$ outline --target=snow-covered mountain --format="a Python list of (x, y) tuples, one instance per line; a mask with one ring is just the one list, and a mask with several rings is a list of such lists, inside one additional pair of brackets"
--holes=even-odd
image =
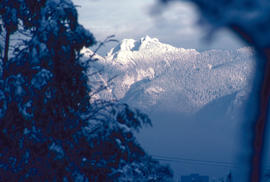
[[(89, 74), (96, 70), (103, 70), (103, 72), (96, 75), (89, 81), (101, 82), (106, 84), (109, 79), (116, 76), (107, 90), (99, 93), (98, 97), (107, 98), (115, 98), (146, 111), (159, 110), (163, 110), (182, 112), (196, 112), (208, 104), (218, 99), (228, 95), (232, 95), (232, 107), (239, 105), (247, 95), (249, 91), (249, 85), (252, 73), (253, 65), (253, 51), (249, 48), (243, 48), (235, 50), (212, 50), (201, 52), (191, 49), (177, 48), (167, 44), (162, 43), (156, 38), (151, 38), (147, 36), (139, 40), (127, 39), (123, 40), (104, 57), (97, 55), (94, 56), (100, 60), (92, 65), (89, 69)], [(84, 60), (93, 54), (90, 50), (85, 49), (81, 52), (85, 53)]]

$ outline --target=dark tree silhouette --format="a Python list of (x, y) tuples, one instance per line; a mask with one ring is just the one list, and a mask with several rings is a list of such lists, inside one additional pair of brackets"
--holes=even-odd
[[(252, 126), (253, 137), (251, 147), (252, 152), (250, 161), (251, 167), (249, 181), (253, 182), (257, 182), (261, 180), (263, 163), (262, 159), (265, 137), (269, 106), (270, 88), (270, 33), (270, 4), (268, 0), (260, 0), (256, 1), (252, 0), (221, 0), (217, 1), (209, 0), (188, 0), (195, 4), (201, 15), (201, 20), (208, 25), (210, 25), (210, 33), (220, 28), (227, 28), (248, 44), (253, 47), (257, 54), (257, 59), (253, 89), (258, 101), (258, 105), (254, 120)], [(163, 3), (167, 3), (179, 0), (159, 0)], [(252, 106), (248, 106), (250, 110)]]
[[(96, 43), (93, 35), (77, 22), (78, 16), (75, 7), (70, 0), (1, 0), (0, 5), (0, 33), (4, 38), (1, 44), (2, 58), (1, 56), (0, 86), (0, 181), (167, 181), (171, 180), (172, 174), (168, 167), (162, 166), (144, 151), (137, 142), (133, 133), (151, 122), (147, 116), (137, 110), (132, 109), (127, 105), (114, 102), (93, 99), (89, 102), (91, 93), (96, 92), (95, 87), (87, 84), (89, 79), (85, 73), (88, 65), (80, 61), (81, 56), (80, 51), (84, 46), (88, 47)], [(17, 39), (15, 43), (11, 44), (11, 36), (17, 38), (21, 36), (22, 40)]]

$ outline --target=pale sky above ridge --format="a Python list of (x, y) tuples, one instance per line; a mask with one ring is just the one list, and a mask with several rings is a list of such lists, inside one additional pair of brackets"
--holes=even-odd
[[(79, 21), (94, 34), (97, 39), (101, 41), (107, 36), (114, 34), (119, 41), (126, 38), (138, 39), (147, 35), (151, 37), (157, 37), (162, 42), (170, 44), (177, 47), (190, 48), (194, 48), (199, 50), (216, 49), (232, 49), (245, 46), (234, 35), (225, 30), (219, 31), (214, 37), (213, 41), (209, 43), (203, 41), (206, 31), (197, 24), (199, 18), (193, 5), (186, 2), (171, 4), (168, 9), (162, 11), (158, 11), (157, 5), (155, 0), (85, 0), (73, 0), (74, 4), (78, 5)], [(115, 45), (107, 45), (107, 49), (109, 49)], [(156, 11), (155, 15), (152, 14)]]

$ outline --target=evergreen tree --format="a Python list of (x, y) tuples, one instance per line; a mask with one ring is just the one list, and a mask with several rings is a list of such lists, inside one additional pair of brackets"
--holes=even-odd
[[(90, 93), (96, 92), (94, 88), (87, 84), (89, 79), (85, 73), (88, 65), (82, 64), (80, 51), (84, 46), (89, 47), (95, 43), (95, 39), (91, 33), (78, 23), (78, 14), (71, 0), (3, 0), (0, 3), (0, 12), (1, 34), (5, 37), (1, 47), (1, 56), (2, 68), (0, 80), (0, 181), (170, 181), (172, 174), (168, 167), (162, 166), (144, 151), (136, 141), (133, 132), (139, 130), (143, 125), (151, 124), (149, 118), (137, 110), (131, 109), (128, 105), (100, 100), (95, 100), (90, 103)], [(23, 35), (23, 40), (16, 42), (11, 50), (10, 36)]]

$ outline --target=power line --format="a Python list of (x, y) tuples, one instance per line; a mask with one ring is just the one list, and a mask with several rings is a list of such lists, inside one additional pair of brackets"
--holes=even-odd
[(214, 166), (220, 167), (233, 168), (238, 168), (238, 167), (230, 165), (219, 164), (209, 163), (197, 162), (191, 161), (177, 160), (167, 159), (157, 158), (153, 158), (160, 161), (174, 162), (181, 163), (183, 163), (192, 165), (196, 164), (194, 165)]
[(158, 158), (163, 158), (173, 160), (189, 161), (196, 162), (211, 163), (219, 164), (230, 165), (237, 165), (236, 163), (230, 162), (217, 161), (203, 160), (194, 159), (188, 158), (172, 157), (165, 156), (161, 155), (151, 155)]
[[(191, 164), (203, 165), (210, 166), (214, 166), (230, 168), (240, 168), (244, 165), (236, 164), (238, 163), (228, 162), (221, 161), (207, 160), (202, 160), (189, 158), (173, 157), (161, 155), (152, 155), (156, 160), (172, 162), (182, 163)], [(269, 165), (264, 165), (266, 166), (265, 170), (270, 170)]]

